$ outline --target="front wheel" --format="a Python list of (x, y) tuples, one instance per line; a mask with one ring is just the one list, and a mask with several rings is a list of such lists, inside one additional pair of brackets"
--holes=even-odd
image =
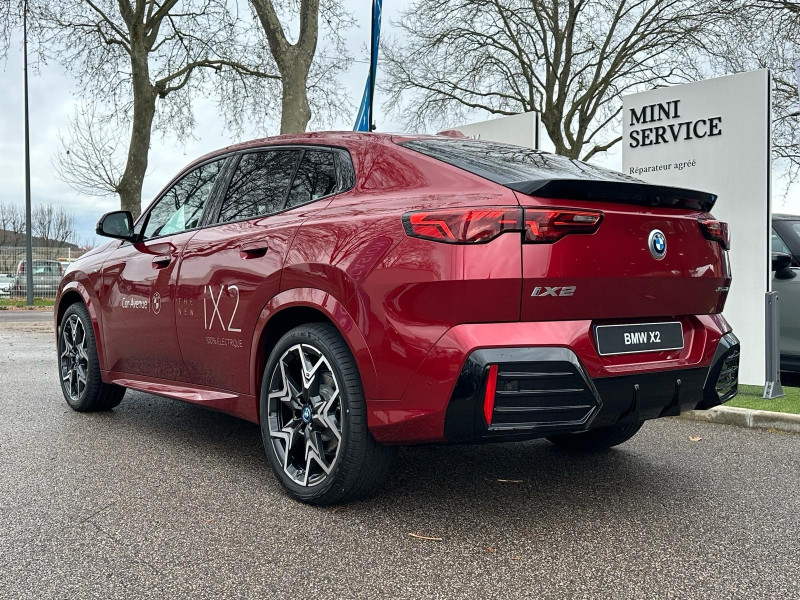
[(644, 426), (642, 421), (619, 424), (578, 433), (557, 435), (547, 437), (548, 440), (557, 446), (573, 451), (594, 452), (605, 450), (628, 441)]
[(79, 412), (86, 412), (110, 410), (120, 404), (125, 393), (125, 388), (111, 384), (104, 383), (101, 378), (99, 362), (93, 328), (89, 312), (83, 304), (78, 302), (71, 305), (66, 309), (59, 325), (58, 348), (59, 373), (63, 395), (71, 408)]
[(287, 492), (298, 500), (312, 504), (335, 504), (368, 495), (378, 489), (387, 478), (394, 449), (375, 442), (367, 427), (366, 404), (356, 363), (348, 347), (335, 327), (329, 324), (316, 323), (297, 327), (283, 336), (272, 350), (263, 374), (260, 397), (261, 432), (266, 453), (273, 470)]

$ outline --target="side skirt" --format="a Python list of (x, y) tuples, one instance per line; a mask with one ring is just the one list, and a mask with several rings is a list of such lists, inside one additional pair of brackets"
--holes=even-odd
[(124, 387), (169, 398), (193, 403), (237, 417), (258, 424), (258, 402), (255, 396), (201, 386), (195, 386), (183, 383), (138, 375), (109, 371), (102, 371), (102, 377), (103, 381)]

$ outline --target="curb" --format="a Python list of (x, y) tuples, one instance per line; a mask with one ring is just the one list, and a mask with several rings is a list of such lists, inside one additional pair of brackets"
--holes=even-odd
[(769, 429), (792, 433), (800, 433), (800, 415), (787, 413), (757, 410), (735, 407), (718, 406), (707, 410), (694, 410), (681, 413), (680, 418), (699, 421), (737, 426), (741, 427), (759, 429)]

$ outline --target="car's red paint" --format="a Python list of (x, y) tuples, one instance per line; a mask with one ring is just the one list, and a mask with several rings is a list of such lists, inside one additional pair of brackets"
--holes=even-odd
[[(202, 228), (135, 244), (114, 242), (71, 265), (61, 284), (58, 315), (77, 290), (93, 318), (104, 381), (198, 403), (256, 422), (262, 369), (270, 349), (265, 341), (292, 309), (313, 310), (336, 325), (356, 358), (366, 396), (370, 429), (378, 441), (404, 443), (443, 441), (446, 408), (467, 356), (478, 347), (555, 346), (572, 348), (592, 378), (709, 365), (720, 337), (727, 331), (724, 320), (708, 315), (721, 312), (730, 280), (726, 256), (718, 243), (702, 238), (697, 220), (709, 214), (685, 209), (644, 208), (612, 203), (545, 199), (525, 195), (396, 144), (402, 138), (375, 134), (328, 133), (268, 138), (224, 149), (193, 162), (184, 173), (209, 158), (274, 145), (320, 145), (347, 149), (357, 178), (349, 191), (275, 215)], [(603, 211), (603, 222), (593, 235), (570, 235), (553, 244), (522, 244), (519, 232), (506, 232), (487, 244), (448, 245), (407, 236), (400, 217), (410, 211), (435, 208), (562, 206)], [(656, 318), (682, 321), (686, 343), (684, 350), (599, 357), (591, 331), (595, 323), (642, 322)], [(656, 227), (669, 235), (672, 253), (658, 263), (648, 254), (647, 234)], [(574, 286), (577, 291), (569, 298), (532, 296), (536, 286)], [(147, 301), (147, 308), (130, 309), (130, 302)], [(157, 312), (152, 301), (157, 293), (160, 299)]]

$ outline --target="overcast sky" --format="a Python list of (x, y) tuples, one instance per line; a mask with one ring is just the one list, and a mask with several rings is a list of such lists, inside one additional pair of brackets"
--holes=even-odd
[[(76, 215), (79, 237), (83, 240), (94, 240), (94, 226), (100, 213), (119, 207), (117, 196), (101, 198), (82, 196), (56, 178), (53, 166), (53, 157), (60, 147), (59, 134), (66, 136), (68, 123), (77, 101), (75, 82), (55, 63), (51, 63), (30, 77), (31, 169), (32, 202), (63, 204)], [(269, 131), (248, 130), (241, 136), (234, 137), (225, 130), (212, 101), (196, 103), (197, 139), (179, 141), (172, 137), (154, 136), (150, 152), (148, 174), (144, 182), (143, 206), (147, 205), (158, 192), (183, 166), (205, 153), (235, 142), (277, 133), (276, 125)], [(24, 202), (24, 154), (22, 53), (20, 40), (15, 40), (5, 64), (0, 63), (0, 162), (3, 183), (0, 187), (0, 201)], [(367, 67), (364, 62), (370, 29), (369, 0), (343, 0), (360, 24), (348, 32), (352, 56), (357, 59), (341, 81), (350, 98), (352, 117), (335, 124), (337, 129), (351, 130), (363, 91)], [(384, 2), (383, 35), (392, 34), (391, 20), (397, 17), (402, 9), (410, 4), (410, 0), (390, 0)], [(380, 107), (383, 97), (376, 98), (375, 116), (379, 131), (397, 131), (402, 129), (401, 123), (384, 114)], [(621, 151), (619, 145), (600, 161), (604, 166), (621, 169)], [(787, 208), (800, 213), (800, 197), (795, 197)], [(775, 209), (787, 209), (782, 198), (775, 198)], [(543, 149), (548, 150), (549, 141), (544, 141)], [(475, 121), (483, 117), (476, 114)]]

